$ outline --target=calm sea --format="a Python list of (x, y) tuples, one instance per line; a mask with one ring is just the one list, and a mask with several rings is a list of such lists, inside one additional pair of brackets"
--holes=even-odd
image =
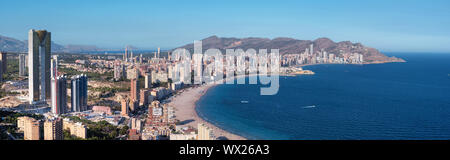
[(261, 85), (220, 85), (210, 89), (198, 102), (197, 113), (208, 121), (224, 129), (250, 139), (315, 140), (383, 140), (450, 139), (450, 54), (417, 54), (395, 54), (395, 56), (405, 59), (408, 63), (398, 63), (363, 65), (319, 65), (303, 67), (314, 71), (316, 75), (308, 76), (280, 77), (280, 89), (278, 94), (273, 96), (259, 96)]

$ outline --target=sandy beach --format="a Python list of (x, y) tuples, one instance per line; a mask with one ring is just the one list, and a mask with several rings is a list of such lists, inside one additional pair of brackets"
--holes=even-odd
[(176, 119), (180, 120), (183, 125), (177, 125), (182, 127), (191, 126), (197, 128), (197, 123), (202, 123), (213, 129), (213, 133), (217, 139), (219, 137), (224, 137), (229, 140), (245, 140), (245, 138), (231, 133), (224, 130), (212, 124), (207, 122), (198, 116), (196, 110), (195, 111), (196, 104), (195, 104), (206, 91), (217, 84), (209, 84), (193, 88), (188, 88), (184, 90), (179, 94), (173, 97), (169, 104), (175, 108), (175, 113)]

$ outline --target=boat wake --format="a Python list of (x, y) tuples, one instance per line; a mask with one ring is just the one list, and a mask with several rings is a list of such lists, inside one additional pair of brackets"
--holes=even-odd
[(314, 105), (312, 106), (307, 106), (301, 108), (306, 109), (316, 108), (316, 106)]

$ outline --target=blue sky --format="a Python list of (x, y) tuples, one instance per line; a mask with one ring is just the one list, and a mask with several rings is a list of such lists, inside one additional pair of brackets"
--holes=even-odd
[(169, 48), (179, 46), (214, 35), (222, 37), (264, 37), (268, 38), (285, 37), (310, 40), (322, 37), (327, 37), (335, 41), (349, 40), (353, 42), (360, 42), (366, 45), (385, 51), (407, 52), (411, 51), (422, 52), (450, 52), (450, 1), (446, 0), (298, 0), (245, 0), (131, 0), (127, 1), (111, 0), (40, 0), (39, 2), (30, 0), (8, 0), (0, 2), (0, 35), (7, 36), (23, 40), (27, 39), (27, 33), (29, 29), (46, 29), (52, 32), (52, 40), (60, 44), (72, 44), (95, 45), (105, 48), (118, 48), (128, 45), (149, 49), (156, 47)]

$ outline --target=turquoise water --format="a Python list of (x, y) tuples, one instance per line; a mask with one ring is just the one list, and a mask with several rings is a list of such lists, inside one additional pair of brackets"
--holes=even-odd
[[(278, 94), (273, 96), (259, 96), (261, 85), (220, 85), (212, 88), (198, 101), (197, 113), (208, 121), (224, 129), (250, 139), (315, 140), (383, 140), (450, 139), (450, 54), (396, 54), (396, 56), (406, 59), (407, 63), (398, 63), (363, 65), (319, 65), (304, 67), (317, 73), (314, 76), (280, 77), (280, 89)], [(241, 103), (241, 101), (248, 101), (248, 103)]]

